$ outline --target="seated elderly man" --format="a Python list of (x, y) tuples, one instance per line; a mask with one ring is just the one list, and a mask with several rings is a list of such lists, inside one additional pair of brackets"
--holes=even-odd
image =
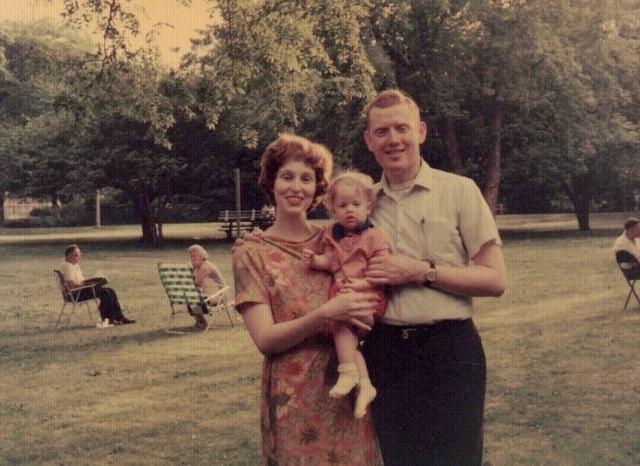
[[(640, 219), (633, 217), (629, 217), (624, 223), (624, 230), (620, 236), (615, 240), (613, 248), (614, 252), (622, 251), (626, 251), (630, 253), (640, 262)], [(640, 267), (638, 267), (636, 278), (640, 278)]]
[(73, 293), (79, 293), (81, 299), (87, 299), (93, 296), (91, 289), (84, 289), (74, 292), (73, 290), (82, 286), (96, 283), (96, 293), (100, 301), (99, 309), (101, 318), (105, 323), (114, 325), (129, 324), (135, 323), (135, 320), (130, 320), (123, 315), (116, 292), (111, 288), (103, 286), (107, 282), (103, 278), (101, 281), (99, 277), (86, 280), (79, 264), (82, 255), (78, 245), (72, 244), (65, 249), (65, 256), (61, 268), (65, 281)]

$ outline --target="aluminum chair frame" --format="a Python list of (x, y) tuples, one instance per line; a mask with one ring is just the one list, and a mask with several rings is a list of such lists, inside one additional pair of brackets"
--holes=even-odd
[[(99, 299), (96, 293), (96, 284), (87, 285), (70, 290), (64, 278), (63, 272), (55, 268), (53, 272), (62, 295), (63, 300), (63, 304), (56, 321), (54, 327), (58, 329), (64, 313), (65, 308), (68, 304), (72, 305), (72, 309), (67, 320), (66, 326), (68, 325), (75, 314), (76, 306), (85, 305), (90, 321), (94, 324), (95, 318), (91, 312), (90, 302), (94, 303), (97, 312), (99, 315)], [(84, 299), (80, 299), (80, 291), (84, 289), (91, 289), (93, 296)]]

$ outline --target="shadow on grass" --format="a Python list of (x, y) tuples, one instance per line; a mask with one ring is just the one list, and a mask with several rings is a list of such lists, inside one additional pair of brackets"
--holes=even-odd
[[(49, 352), (80, 351), (85, 351), (89, 349), (106, 350), (132, 343), (137, 344), (144, 344), (176, 338), (191, 338), (200, 335), (214, 335), (217, 331), (232, 330), (238, 328), (238, 326), (233, 327), (220, 325), (210, 326), (207, 332), (198, 331), (191, 325), (176, 327), (169, 329), (181, 333), (170, 333), (164, 328), (158, 328), (132, 333), (114, 333), (125, 329), (129, 330), (130, 326), (119, 326), (102, 329), (97, 329), (80, 325), (75, 325), (58, 329), (50, 328), (34, 328), (16, 332), (6, 331), (0, 332), (0, 340), (4, 340), (4, 347), (14, 346), (8, 340), (14, 338), (20, 339), (26, 336), (41, 336), (46, 339), (38, 344), (33, 341), (30, 345), (30, 351), (45, 350)], [(82, 335), (74, 335), (77, 340), (70, 342), (67, 337), (82, 330), (98, 332), (93, 336), (86, 332)]]
[[(26, 235), (24, 240), (7, 243), (0, 242), (0, 247), (35, 246), (68, 245), (76, 242), (79, 246), (87, 245), (103, 250), (128, 251), (138, 251), (142, 250), (157, 251), (179, 247), (187, 247), (192, 244), (197, 243), (202, 245), (221, 246), (228, 246), (230, 250), (235, 240), (230, 240), (219, 238), (202, 238), (198, 237), (165, 239), (162, 243), (155, 245), (143, 242), (139, 239), (128, 239), (103, 237), (99, 238), (87, 238), (77, 239), (71, 235), (63, 240), (59, 238), (31, 240)], [(618, 236), (622, 228), (601, 228), (584, 231), (569, 229), (548, 229), (499, 228), (501, 238), (510, 240), (537, 239), (574, 239), (596, 237), (607, 237)]]
[(155, 251), (179, 247), (187, 247), (192, 244), (197, 243), (203, 245), (228, 245), (230, 249), (234, 242), (225, 239), (205, 238), (191, 238), (167, 239), (157, 245), (146, 243), (138, 239), (100, 238), (85, 238), (79, 239), (71, 237), (60, 239), (45, 239), (17, 241), (4, 243), (0, 242), (0, 247), (31, 246), (43, 246), (60, 245), (62, 250), (67, 245), (72, 244), (98, 246), (102, 249), (109, 250), (116, 250), (120, 251), (125, 250), (144, 250)]
[(608, 237), (614, 237), (620, 235), (621, 229), (593, 229), (589, 231), (569, 230), (533, 230), (511, 229), (501, 229), (500, 234), (502, 239), (511, 240), (524, 240), (547, 239), (578, 239), (585, 238)]

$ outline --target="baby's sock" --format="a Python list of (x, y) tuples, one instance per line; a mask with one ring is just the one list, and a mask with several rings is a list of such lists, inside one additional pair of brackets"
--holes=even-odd
[(362, 418), (366, 413), (367, 409), (371, 402), (375, 399), (377, 392), (375, 388), (372, 385), (369, 378), (361, 378), (358, 383), (359, 388), (358, 393), (355, 404), (354, 416), (357, 418)]
[(329, 392), (329, 396), (333, 398), (338, 398), (346, 395), (355, 387), (358, 382), (357, 366), (353, 363), (348, 363), (346, 364), (340, 364), (338, 367), (339, 376), (337, 381), (333, 388)]

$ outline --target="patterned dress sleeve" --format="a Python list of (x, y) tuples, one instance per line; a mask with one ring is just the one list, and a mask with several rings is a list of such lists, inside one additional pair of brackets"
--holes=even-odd
[(264, 266), (260, 257), (254, 246), (250, 245), (244, 245), (237, 248), (233, 255), (233, 267), (235, 287), (235, 303), (238, 310), (242, 312), (243, 305), (254, 304), (270, 304), (269, 292), (265, 283), (264, 270)]

